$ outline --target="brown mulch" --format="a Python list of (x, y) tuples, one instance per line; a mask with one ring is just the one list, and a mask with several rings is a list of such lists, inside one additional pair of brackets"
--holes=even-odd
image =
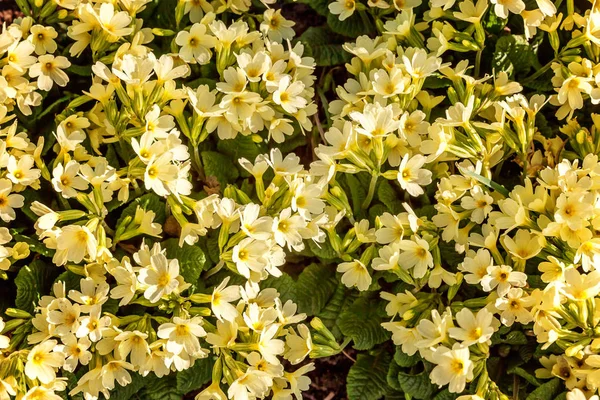
[(355, 351), (349, 349), (345, 352), (349, 355), (340, 354), (332, 357), (312, 360), (315, 364), (315, 370), (308, 374), (312, 381), (309, 390), (303, 393), (303, 397), (308, 400), (347, 400), (346, 387), (346, 377), (351, 367), (355, 363), (349, 357), (355, 357)]
[(0, 0), (0, 23), (5, 23), (10, 24), (13, 20), (15, 18), (22, 16), (22, 14), (19, 10), (18, 6), (14, 0)]

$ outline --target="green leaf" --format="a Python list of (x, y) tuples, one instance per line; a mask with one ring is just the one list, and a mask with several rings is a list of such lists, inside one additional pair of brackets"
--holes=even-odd
[(397, 347), (394, 356), (394, 360), (399, 366), (404, 367), (411, 367), (415, 365), (420, 361), (420, 357), (419, 357), (416, 352), (413, 356), (408, 355), (403, 352), (402, 353), (401, 347)]
[(172, 238), (161, 243), (162, 248), (166, 250), (168, 259), (176, 259), (179, 261), (180, 271), (180, 275), (184, 278), (187, 283), (195, 284), (198, 280), (206, 261), (205, 255), (201, 248), (195, 245), (189, 245), (184, 242), (183, 247), (179, 247), (178, 239)]
[(346, 387), (349, 400), (376, 400), (381, 398), (386, 392), (390, 391), (386, 378), (389, 367), (391, 357), (386, 351), (377, 355), (372, 355), (364, 353), (359, 354), (356, 362), (351, 368), (348, 374)]
[(558, 395), (563, 387), (561, 380), (557, 378), (555, 378), (538, 387), (531, 393), (527, 396), (526, 400), (546, 400), (551, 399)]
[(458, 164), (458, 168), (461, 173), (466, 176), (472, 178), (489, 187), (495, 190), (499, 193), (503, 195), (504, 197), (508, 197), (509, 193), (507, 189), (503, 186), (495, 182), (490, 179), (485, 177), (459, 165)]
[(55, 282), (61, 281), (65, 283), (65, 287), (67, 294), (71, 290), (80, 290), (80, 282), (84, 277), (67, 270), (59, 275), (55, 280)]
[(328, 8), (329, 0), (298, 0), (299, 3), (303, 3), (308, 5), (312, 8), (319, 14), (323, 16), (327, 17), (330, 13)]
[(361, 207), (367, 196), (367, 189), (361, 183), (358, 178), (351, 174), (344, 174), (345, 180), (347, 185), (350, 190), (350, 197), (352, 205), (352, 210), (354, 215), (358, 215), (361, 211)]
[(454, 393), (450, 393), (448, 389), (447, 388), (437, 393), (433, 399), (434, 400), (455, 400), (459, 395)]
[(450, 86), (451, 86), (452, 82), (451, 81), (440, 74), (438, 75), (431, 75), (426, 78), (424, 83), (423, 86), (424, 89), (437, 89), (446, 88)]
[(351, 60), (351, 55), (341, 47), (347, 41), (344, 37), (333, 32), (326, 25), (319, 27), (310, 27), (297, 39), (303, 43), (308, 51), (308, 55), (312, 56), (315, 60), (317, 66), (329, 66), (342, 65)]
[(145, 378), (138, 374), (134, 372), (129, 372), (132, 378), (132, 382), (128, 385), (124, 387), (120, 386), (117, 384), (115, 385), (115, 389), (110, 392), (110, 400), (130, 400), (149, 382), (149, 378)]
[(502, 343), (512, 345), (524, 345), (528, 343), (527, 339), (524, 333), (520, 331), (510, 331), (505, 338), (501, 338), (495, 343)]
[(382, 343), (390, 338), (390, 333), (386, 330), (382, 328), (381, 324), (383, 321), (377, 308), (378, 302), (364, 297), (359, 297), (353, 304), (353, 305), (343, 312), (338, 323), (340, 329), (344, 336), (351, 338), (354, 342), (354, 348), (358, 350), (366, 350), (370, 349), (377, 344)]
[(177, 374), (176, 385), (178, 391), (182, 393), (187, 393), (199, 389), (211, 379), (212, 369), (215, 361), (210, 357), (196, 360), (192, 367)]
[(535, 53), (536, 47), (529, 43), (525, 37), (520, 35), (506, 35), (499, 38), (496, 44), (495, 50), (492, 61), (492, 68), (496, 71), (504, 71), (511, 77), (518, 73), (527, 73), (537, 62), (537, 57)]
[(91, 65), (87, 65), (81, 66), (73, 64), (71, 64), (71, 66), (66, 69), (66, 71), (80, 76), (89, 77), (92, 75), (92, 69)]
[(482, 24), (485, 29), (485, 31), (490, 33), (499, 34), (503, 30), (509, 20), (498, 17), (494, 12), (488, 12), (485, 17)]
[(531, 374), (522, 368), (520, 367), (516, 367), (506, 372), (508, 372), (517, 375), (523, 378), (533, 385), (537, 387), (538, 386), (540, 386), (540, 383), (535, 376)]
[(393, 214), (397, 214), (404, 210), (402, 206), (402, 201), (400, 195), (396, 191), (392, 185), (386, 180), (381, 180), (378, 185), (377, 190), (377, 196), (380, 202), (381, 202), (388, 208), (388, 212)]
[(311, 264), (302, 271), (296, 283), (296, 287), (297, 301), (299, 312), (303, 312), (309, 315), (315, 315), (319, 313), (327, 303), (334, 293), (338, 285), (338, 282), (335, 276), (335, 268), (332, 266), (328, 266), (320, 264)]
[(15, 301), (17, 308), (33, 313), (35, 307), (42, 296), (48, 293), (55, 278), (60, 271), (57, 267), (47, 265), (40, 260), (35, 260), (30, 265), (22, 267), (19, 271), (15, 280), (15, 284), (17, 289), (17, 293)]
[(296, 290), (295, 283), (292, 277), (285, 273), (284, 273), (279, 277), (270, 276), (265, 280), (261, 281), (260, 285), (261, 289), (270, 288), (274, 288), (279, 292), (282, 303), (284, 303), (289, 300), (296, 301)]
[[(239, 158), (245, 158), (250, 161), (253, 162), (259, 154), (267, 153), (268, 151), (265, 146), (254, 142), (250, 136), (237, 135), (235, 139), (219, 140), (216, 148), (220, 151), (219, 152), (229, 157), (237, 167)], [(243, 176), (249, 176), (248, 172), (241, 168), (241, 172)]]
[(311, 252), (321, 260), (332, 260), (338, 258), (338, 254), (332, 247), (329, 240), (318, 244), (311, 240), (308, 241), (308, 246)]
[(347, 288), (341, 283), (339, 283), (334, 294), (326, 305), (317, 316), (322, 320), (322, 321), (332, 332), (338, 338), (342, 336), (341, 330), (339, 328), (338, 324), (343, 311), (351, 306), (355, 300), (356, 296), (355, 292)]
[(375, 25), (370, 16), (365, 11), (355, 11), (352, 16), (343, 21), (339, 21), (339, 15), (336, 15), (329, 12), (327, 16), (327, 23), (332, 30), (338, 34), (353, 38), (363, 35), (369, 35), (375, 33), (376, 30)]
[(386, 380), (389, 386), (393, 389), (399, 391), (403, 390), (402, 389), (398, 381), (398, 375), (401, 371), (401, 367), (396, 363), (391, 361), (386, 378)]
[(43, 243), (36, 239), (28, 236), (17, 233), (16, 234), (15, 229), (11, 230), (11, 234), (14, 240), (14, 241), (27, 243), (31, 252), (34, 253), (40, 254), (47, 257), (53, 257), (55, 253), (55, 249), (48, 249)]
[(147, 193), (128, 204), (121, 214), (116, 226), (120, 224), (122, 220), (128, 216), (134, 217), (138, 206), (147, 211), (153, 211), (155, 215), (154, 221), (161, 224), (164, 224), (166, 217), (166, 205), (164, 200), (156, 194), (151, 193)]
[(428, 372), (424, 371), (416, 375), (412, 375), (402, 372), (398, 373), (398, 380), (403, 392), (407, 393), (416, 399), (428, 400), (432, 398), (433, 394), (437, 392), (437, 387), (431, 382)]
[(205, 151), (201, 153), (202, 161), (206, 177), (213, 176), (218, 180), (223, 189), (227, 183), (231, 183), (240, 176), (237, 168), (230, 157), (214, 151)]
[(177, 378), (174, 374), (160, 378), (153, 376), (145, 386), (142, 397), (143, 399), (156, 400), (182, 400), (184, 392), (179, 390), (177, 384)]

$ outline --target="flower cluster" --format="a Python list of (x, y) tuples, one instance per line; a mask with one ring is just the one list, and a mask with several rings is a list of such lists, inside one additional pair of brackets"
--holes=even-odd
[[(600, 101), (600, 5), (574, 1), (470, 0), (348, 0), (287, 2), (236, 0), (91, 0), (17, 0), (24, 15), (0, 32), (0, 386), (0, 400), (139, 398), (155, 399), (193, 397), (197, 400), (302, 399), (319, 369), (317, 358), (335, 356), (352, 360), (345, 393), (351, 400), (455, 398), (462, 400), (537, 398), (597, 399), (600, 394), (600, 212), (600, 115), (590, 112)], [(315, 12), (308, 22), (297, 16)]]

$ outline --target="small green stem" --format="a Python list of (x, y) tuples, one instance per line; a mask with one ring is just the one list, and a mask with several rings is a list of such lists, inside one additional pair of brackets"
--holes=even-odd
[(522, 83), (524, 85), (532, 81), (533, 81), (543, 74), (551, 67), (552, 63), (556, 62), (558, 58), (555, 58), (538, 70), (532, 75), (525, 79)]
[(204, 181), (205, 179), (205, 175), (201, 160), (199, 151), (198, 147), (199, 146), (192, 143), (191, 145), (193, 152), (193, 162), (192, 164), (197, 172), (199, 176), (199, 180)]
[(377, 173), (373, 173), (372, 176), (369, 187), (367, 195), (362, 205), (362, 209), (367, 209), (372, 201), (374, 194), (377, 182), (379, 176)]
[(477, 78), (479, 77), (482, 54), (483, 50), (482, 49), (478, 51), (477, 51), (475, 63), (475, 66), (474, 77)]

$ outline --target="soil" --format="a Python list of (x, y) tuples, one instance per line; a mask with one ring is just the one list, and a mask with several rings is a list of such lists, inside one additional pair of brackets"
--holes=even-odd
[(332, 357), (313, 360), (315, 364), (315, 370), (308, 374), (312, 381), (309, 390), (303, 393), (304, 399), (311, 400), (346, 400), (347, 396), (345, 387), (346, 383), (346, 377), (350, 369), (354, 362), (350, 357), (355, 357), (355, 352), (352, 350), (347, 350), (346, 355), (340, 354)]
[(14, 18), (17, 18), (22, 15), (15, 1), (11, 0), (0, 0), (0, 23), (5, 23), (10, 24)]

